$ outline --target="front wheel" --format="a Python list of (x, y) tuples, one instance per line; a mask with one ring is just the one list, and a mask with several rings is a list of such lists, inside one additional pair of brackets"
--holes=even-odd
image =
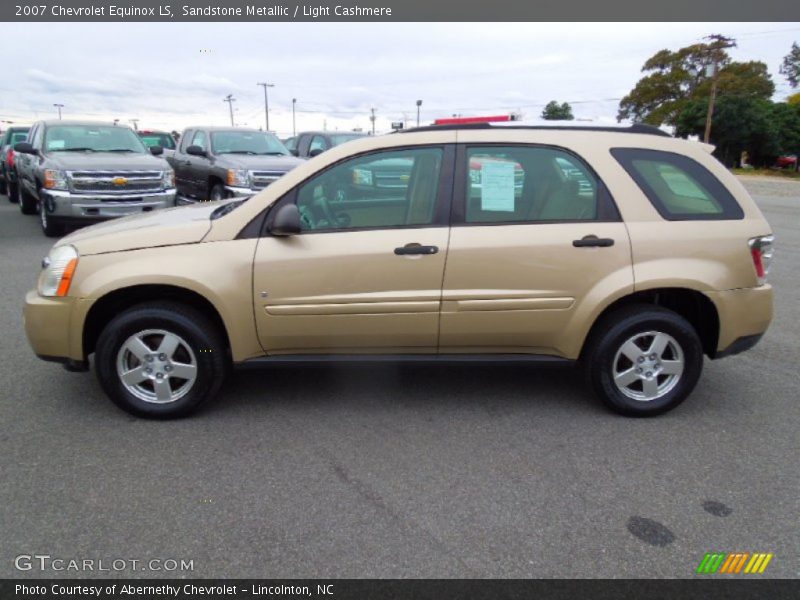
[(696, 385), (702, 370), (703, 354), (700, 339), (691, 324), (673, 311), (650, 305), (635, 305), (618, 310), (605, 317), (591, 337), (584, 359), (588, 380), (596, 395), (613, 411), (630, 416), (654, 416), (675, 408), (689, 395)]
[(18, 185), (12, 182), (8, 182), (7, 187), (7, 195), (9, 203), (19, 203), (19, 198)]
[(48, 237), (58, 237), (62, 235), (64, 230), (63, 224), (53, 216), (48, 214), (46, 203), (40, 201), (39, 208), (40, 222), (44, 235)]
[(226, 198), (227, 196), (226, 190), (222, 184), (217, 183), (210, 188), (209, 195), (209, 201), (218, 201)]
[(197, 409), (201, 403), (214, 396), (221, 386), (226, 372), (226, 358), (225, 347), (215, 326), (201, 313), (181, 304), (159, 302), (138, 305), (120, 314), (109, 323), (100, 335), (95, 351), (95, 365), (98, 378), (105, 392), (116, 405), (134, 415), (150, 418), (173, 418), (187, 415)]

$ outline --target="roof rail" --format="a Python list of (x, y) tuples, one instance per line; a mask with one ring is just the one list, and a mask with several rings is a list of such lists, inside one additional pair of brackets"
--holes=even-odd
[(616, 133), (641, 134), (646, 134), (664, 137), (672, 137), (670, 134), (652, 125), (641, 123), (635, 123), (627, 127), (601, 126), (591, 126), (585, 125), (575, 126), (555, 125), (551, 126), (545, 125), (497, 125), (490, 123), (474, 123), (472, 124), (434, 125), (417, 127), (401, 130), (396, 133), (403, 133), (433, 131), (456, 130), (491, 129), (549, 130), (580, 131), (592, 131)]

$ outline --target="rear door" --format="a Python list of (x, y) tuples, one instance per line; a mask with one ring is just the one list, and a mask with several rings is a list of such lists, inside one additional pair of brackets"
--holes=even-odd
[(606, 188), (589, 167), (578, 156), (557, 148), (529, 145), (460, 145), (454, 195), (454, 213), (443, 292), (440, 343), (440, 352), (536, 353), (576, 358), (576, 345), (572, 328), (582, 320), (587, 320), (609, 289), (633, 288), (630, 247), (627, 231)]
[(175, 172), (176, 186), (179, 194), (186, 195), (193, 195), (190, 174), (190, 165), (191, 167), (190, 157), (186, 152), (186, 148), (191, 145), (191, 141), (194, 135), (194, 130), (190, 129), (185, 131), (181, 137), (179, 147), (174, 156), (169, 161)]
[[(287, 238), (265, 235), (259, 240), (254, 263), (254, 301), (259, 338), (267, 354), (306, 353), (435, 353), (437, 348), (442, 279), (447, 252), (452, 175), (455, 153), (453, 146), (435, 145), (373, 152), (345, 160), (312, 177), (278, 201), (270, 216), (286, 203), (296, 203), (301, 214), (302, 233)], [(409, 174), (404, 188), (387, 191), (376, 186), (373, 174), (388, 161), (409, 163)], [(345, 203), (335, 199), (342, 192), (350, 199)]]

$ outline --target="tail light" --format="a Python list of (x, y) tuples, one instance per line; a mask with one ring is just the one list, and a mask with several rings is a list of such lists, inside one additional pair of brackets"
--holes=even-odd
[(763, 285), (766, 281), (766, 276), (769, 272), (770, 266), (774, 251), (773, 247), (774, 239), (774, 235), (766, 235), (753, 238), (749, 240), (749, 244), (752, 258), (758, 281), (758, 285)]
[(14, 164), (14, 150), (10, 148), (7, 153), (7, 158), (6, 162), (10, 168), (13, 168)]

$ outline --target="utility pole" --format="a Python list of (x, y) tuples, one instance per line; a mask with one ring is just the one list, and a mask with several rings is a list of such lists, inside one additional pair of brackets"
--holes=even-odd
[(61, 109), (66, 105), (58, 103), (54, 103), (53, 106), (57, 108), (58, 114), (58, 119), (61, 120), (62, 118), (62, 114)]
[(370, 120), (372, 124), (372, 134), (374, 137), (375, 133), (375, 122), (376, 118), (375, 113), (375, 108), (371, 108), (371, 113)]
[(231, 125), (233, 128), (234, 124), (234, 121), (232, 104), (236, 99), (231, 95), (233, 94), (228, 94), (223, 100), (223, 102), (227, 102), (229, 105), (230, 119)]
[(265, 112), (266, 131), (269, 132), (269, 118), (268, 97), (268, 93), (267, 88), (275, 87), (274, 84), (268, 83), (260, 83), (256, 84), (264, 88)]
[(296, 137), (296, 124), (295, 115), (297, 98), (293, 98), (292, 101), (292, 115), (293, 133), (293, 137)]
[(725, 50), (736, 46), (736, 41), (732, 39), (719, 34), (713, 34), (706, 37), (710, 41), (709, 50), (711, 61), (707, 66), (708, 71), (706, 75), (711, 77), (711, 89), (706, 120), (704, 136), (704, 142), (709, 144), (713, 114), (717, 92), (717, 84), (719, 67), (719, 63), (723, 57)]
[(130, 119), (130, 120), (133, 125), (135, 131), (138, 131), (138, 120), (140, 119), (134, 118), (132, 119)]
[(416, 125), (418, 128), (420, 125), (420, 108), (422, 104), (423, 100), (417, 100), (416, 103), (417, 110)]

